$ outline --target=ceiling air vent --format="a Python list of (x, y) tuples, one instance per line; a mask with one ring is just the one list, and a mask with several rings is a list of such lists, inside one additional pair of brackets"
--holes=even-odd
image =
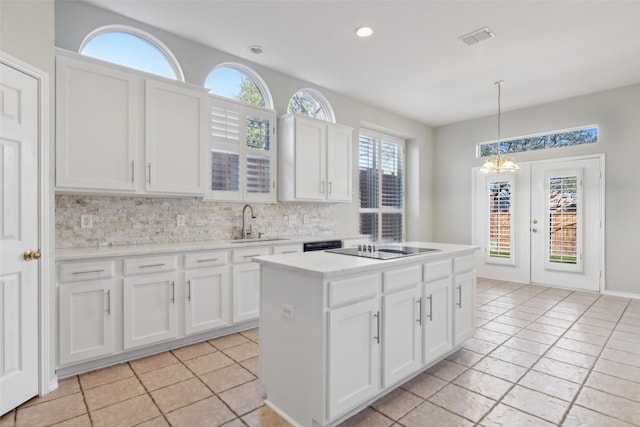
[(462, 36), (458, 38), (463, 41), (467, 45), (471, 46), (485, 40), (491, 39), (496, 36), (494, 34), (488, 27), (484, 27)]

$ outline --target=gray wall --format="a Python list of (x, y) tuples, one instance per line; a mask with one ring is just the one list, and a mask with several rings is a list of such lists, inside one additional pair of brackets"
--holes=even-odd
[[(432, 129), (425, 125), (370, 106), (313, 84), (182, 38), (157, 28), (146, 25), (85, 3), (60, 1), (56, 3), (56, 46), (77, 52), (85, 37), (96, 28), (111, 24), (130, 25), (148, 32), (163, 42), (172, 52), (180, 63), (187, 81), (201, 86), (209, 72), (218, 64), (229, 61), (245, 64), (257, 72), (267, 84), (273, 97), (277, 115), (285, 114), (290, 97), (300, 88), (313, 88), (324, 94), (333, 107), (338, 122), (356, 128), (355, 136), (363, 122), (375, 125), (377, 130), (383, 130), (407, 139), (410, 154), (407, 175), (408, 186), (407, 213), (407, 238), (417, 240), (432, 240), (433, 221), (431, 204), (432, 196), (432, 186), (433, 138)], [(335, 230), (336, 234), (353, 234), (358, 232), (358, 184), (356, 172), (354, 181), (354, 204), (337, 204), (337, 222)], [(354, 172), (357, 171), (357, 142), (354, 146)]]
[[(502, 134), (505, 138), (594, 124), (599, 125), (599, 142), (594, 144), (518, 154), (514, 156), (517, 161), (528, 161), (602, 153), (606, 155), (605, 175), (606, 219), (605, 227), (606, 273), (606, 290), (640, 294), (640, 282), (636, 274), (637, 260), (635, 256), (640, 238), (640, 227), (636, 222), (640, 214), (640, 85), (634, 85), (502, 114)], [(495, 139), (497, 118), (493, 116), (435, 128), (434, 203), (435, 226), (434, 237), (436, 241), (458, 243), (471, 243), (471, 167), (481, 166), (482, 161), (475, 158), (475, 147), (477, 143)]]

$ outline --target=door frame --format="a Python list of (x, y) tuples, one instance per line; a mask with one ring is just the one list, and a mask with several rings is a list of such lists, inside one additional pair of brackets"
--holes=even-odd
[(57, 378), (55, 374), (55, 357), (52, 351), (52, 343), (56, 339), (55, 323), (52, 318), (51, 301), (51, 283), (55, 283), (54, 278), (55, 271), (51, 267), (55, 258), (54, 244), (55, 238), (54, 219), (55, 211), (52, 202), (54, 195), (50, 175), (52, 169), (50, 152), (50, 87), (49, 74), (38, 68), (0, 50), (0, 62), (17, 70), (35, 79), (38, 83), (38, 190), (38, 246), (43, 254), (38, 263), (38, 306), (38, 344), (39, 348), (38, 385), (39, 394), (43, 395), (57, 388)]
[[(592, 155), (575, 156), (556, 158), (526, 162), (519, 162), (519, 164), (528, 166), (550, 164), (569, 161), (576, 161), (590, 159), (598, 159), (600, 170), (599, 191), (600, 195), (599, 214), (601, 223), (599, 235), (599, 254), (598, 258), (600, 274), (598, 292), (603, 295), (606, 291), (606, 268), (605, 263), (606, 241), (605, 237), (606, 221), (605, 215), (606, 209), (605, 179), (606, 175), (605, 170), (605, 153), (590, 154)], [(471, 187), (472, 205), (471, 209), (472, 221), (472, 243), (483, 246), (485, 244), (478, 240), (478, 237), (484, 226), (478, 223), (479, 214), (483, 219), (485, 217), (478, 212), (478, 195), (476, 191), (480, 167), (472, 167)], [(476, 256), (476, 262), (484, 262), (484, 254), (480, 250)], [(529, 268), (529, 273), (528, 284), (531, 284), (531, 271)]]

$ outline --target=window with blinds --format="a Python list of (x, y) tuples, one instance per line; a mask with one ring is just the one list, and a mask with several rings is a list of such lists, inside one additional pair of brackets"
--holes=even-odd
[(548, 263), (557, 265), (577, 265), (578, 261), (579, 219), (579, 188), (580, 180), (579, 176), (562, 176), (549, 178), (548, 183)]
[(275, 111), (210, 95), (211, 117), (210, 139), (211, 161), (211, 198), (219, 200), (258, 202), (275, 202), (275, 161), (273, 147)]
[(375, 241), (404, 241), (404, 141), (398, 138), (362, 130), (359, 142), (360, 233), (371, 235)]
[(513, 245), (513, 228), (512, 195), (513, 183), (511, 179), (502, 179), (498, 181), (490, 180), (487, 185), (488, 201), (488, 217), (489, 225), (488, 229), (487, 262), (496, 263), (512, 263), (514, 258), (512, 249)]

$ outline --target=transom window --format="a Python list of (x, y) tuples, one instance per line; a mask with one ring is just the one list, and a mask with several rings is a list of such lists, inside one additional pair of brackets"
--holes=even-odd
[(362, 130), (360, 135), (359, 144), (360, 217), (360, 233), (370, 235), (373, 240), (381, 242), (398, 241), (404, 240), (404, 147), (404, 140), (394, 137), (368, 131)]
[(182, 70), (174, 56), (164, 44), (150, 34), (131, 27), (121, 26), (107, 26), (94, 31), (83, 41), (80, 50), (81, 54), (142, 71), (176, 80), (184, 81)]
[(211, 94), (226, 98), (231, 99), (255, 106), (273, 109), (273, 101), (265, 83), (256, 72), (241, 64), (227, 63), (218, 66), (208, 75), (203, 86), (211, 90)]
[(330, 122), (335, 123), (335, 117), (332, 109), (327, 99), (320, 93), (312, 89), (302, 89), (295, 93), (290, 99), (287, 110), (288, 113), (294, 113)]
[(587, 127), (546, 133), (523, 137), (512, 138), (499, 141), (494, 141), (482, 143), (477, 145), (477, 157), (487, 157), (502, 154), (514, 153), (564, 147), (592, 143), (596, 143), (598, 139), (598, 126), (589, 126)]

